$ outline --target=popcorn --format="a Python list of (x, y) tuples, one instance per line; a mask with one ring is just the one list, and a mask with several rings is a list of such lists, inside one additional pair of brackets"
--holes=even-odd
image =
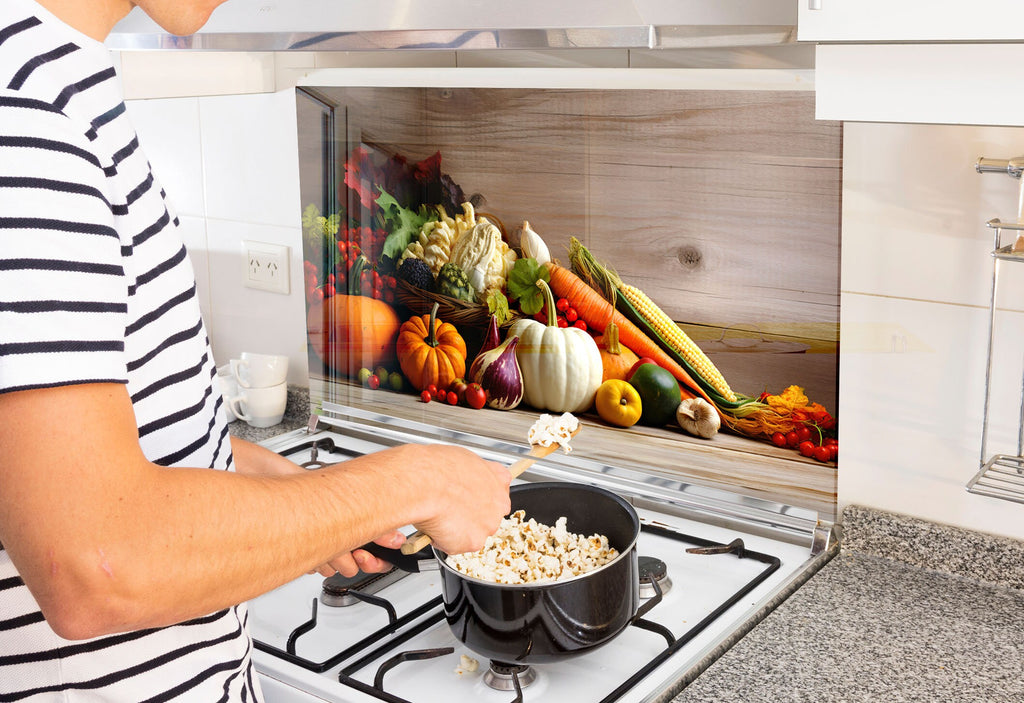
[(528, 433), (528, 440), (531, 445), (550, 446), (556, 443), (560, 445), (566, 454), (571, 453), (570, 441), (574, 432), (579, 428), (579, 419), (567, 412), (557, 417), (543, 413), (531, 427)]
[(560, 517), (553, 528), (539, 523), (532, 519), (525, 521), (525, 510), (518, 510), (503, 520), (497, 532), (486, 540), (484, 548), (476, 552), (448, 555), (446, 563), (459, 572), (475, 578), (503, 584), (519, 584), (552, 581), (571, 578), (586, 573), (615, 559), (618, 555), (617, 550), (609, 546), (607, 536), (595, 534), (588, 537), (567, 532), (567, 517)]

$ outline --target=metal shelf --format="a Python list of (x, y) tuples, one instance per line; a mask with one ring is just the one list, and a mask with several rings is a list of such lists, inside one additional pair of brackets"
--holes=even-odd
[[(1020, 205), (1022, 214), (1017, 223), (1002, 222), (998, 219), (990, 220), (986, 225), (995, 231), (994, 238), (992, 280), (990, 300), (988, 341), (985, 389), (979, 470), (966, 486), (968, 492), (1024, 504), (1024, 379), (1022, 383), (1018, 429), (1017, 455), (995, 454), (989, 458), (987, 446), (992, 374), (993, 349), (995, 340), (996, 295), (1000, 261), (1024, 261), (1024, 251), (1014, 251), (1014, 245), (1002, 245), (1001, 238), (1003, 229), (1019, 233), (1024, 232), (1024, 180), (1022, 180)], [(1021, 171), (1014, 172), (1010, 170), (1010, 175), (1019, 179)], [(980, 167), (978, 172), (987, 172)], [(1011, 160), (1011, 164), (1019, 160)]]
[(975, 494), (998, 498), (1024, 504), (1024, 457), (998, 454), (983, 465), (981, 469), (967, 485), (967, 490)]

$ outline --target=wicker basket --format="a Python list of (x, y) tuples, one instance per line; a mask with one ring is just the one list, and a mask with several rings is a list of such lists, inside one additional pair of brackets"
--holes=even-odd
[[(415, 287), (401, 279), (397, 279), (396, 299), (416, 315), (429, 314), (435, 302), (438, 303), (438, 318), (457, 326), (486, 327), (490, 318), (488, 306), (476, 303), (471, 303)], [(506, 327), (520, 317), (518, 312), (510, 309), (510, 317), (501, 327)]]

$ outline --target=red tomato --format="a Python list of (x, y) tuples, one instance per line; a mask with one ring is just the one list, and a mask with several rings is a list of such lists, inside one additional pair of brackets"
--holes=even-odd
[(800, 442), (806, 441), (811, 439), (812, 433), (810, 428), (805, 425), (801, 425), (796, 431)]
[(556, 310), (559, 312), (564, 312), (570, 307), (567, 299), (563, 298), (558, 298), (555, 304)]
[(568, 323), (566, 319), (561, 317), (560, 316), (557, 320), (557, 326), (560, 328), (566, 328), (568, 327)]
[(486, 404), (486, 391), (477, 383), (469, 383), (466, 388), (464, 395), (465, 401), (468, 406), (475, 409), (480, 409)]
[(575, 327), (584, 330), (582, 331), (587, 331), (587, 325), (585, 321), (581, 319), (577, 319), (573, 325)]
[(804, 440), (799, 443), (798, 447), (800, 454), (809, 457), (815, 455), (817, 447), (809, 440)]
[(796, 431), (790, 431), (786, 433), (786, 440), (787, 446), (796, 448), (800, 442), (799, 437)]
[(814, 448), (813, 453), (813, 457), (817, 460), (823, 462), (828, 462), (831, 458), (831, 452), (829, 447), (823, 446), (819, 446)]
[(781, 447), (786, 447), (786, 436), (781, 432), (775, 432), (771, 438), (771, 442), (775, 445)]
[(464, 379), (459, 378), (454, 380), (447, 389), (455, 393), (459, 401), (463, 400), (467, 385)]
[(565, 316), (568, 323), (574, 323), (578, 318), (578, 313), (574, 308), (570, 307), (565, 310)]
[(431, 396), (435, 396), (438, 390), (436, 384), (429, 384), (425, 389)]
[(453, 391), (449, 391), (446, 395), (446, 399), (449, 405), (458, 405), (459, 399), (457, 393)]
[(429, 403), (433, 397), (428, 390), (424, 390), (421, 394), (421, 401), (425, 403)]

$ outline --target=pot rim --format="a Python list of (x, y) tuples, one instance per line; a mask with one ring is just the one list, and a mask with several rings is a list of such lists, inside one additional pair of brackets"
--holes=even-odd
[(446, 563), (447, 553), (433, 546), (431, 548), (435, 558), (442, 569), (466, 581), (509, 590), (547, 590), (578, 581), (612, 567), (635, 551), (640, 532), (640, 521), (634, 507), (620, 496), (605, 489), (587, 484), (577, 484), (569, 482), (538, 482), (513, 486), (513, 491), (518, 487), (522, 490), (539, 489), (543, 487), (563, 487), (588, 490), (611, 497), (622, 506), (635, 525), (634, 534), (628, 546), (620, 550), (618, 555), (610, 561), (594, 569), (568, 578), (511, 584), (483, 579), (466, 574)]

